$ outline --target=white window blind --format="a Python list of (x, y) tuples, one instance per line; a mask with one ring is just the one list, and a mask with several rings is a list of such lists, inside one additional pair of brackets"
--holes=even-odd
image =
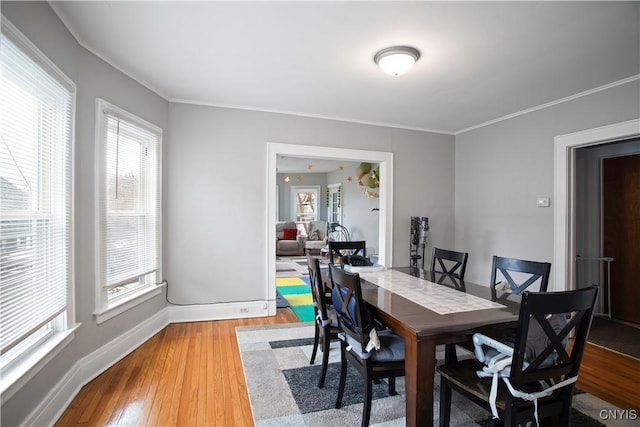
[(74, 88), (63, 80), (52, 76), (40, 63), (46, 65), (46, 61), (34, 61), (11, 39), (2, 33), (0, 59), (0, 322), (0, 355), (25, 342), (67, 309), (70, 279), (71, 209), (71, 161)]
[(148, 127), (128, 114), (124, 114), (109, 106), (104, 106), (102, 113), (102, 165), (100, 230), (101, 234), (101, 285), (108, 290), (133, 283), (150, 284), (147, 276), (157, 272), (160, 267), (161, 244), (160, 237), (160, 134), (158, 130)]

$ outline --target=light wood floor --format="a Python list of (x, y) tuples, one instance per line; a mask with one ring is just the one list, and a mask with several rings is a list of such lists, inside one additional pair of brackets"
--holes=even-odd
[[(122, 360), (82, 388), (55, 426), (252, 426), (253, 422), (235, 335), (235, 326), (242, 326), (297, 322), (296, 316), (288, 309), (279, 309), (276, 317), (171, 324)], [(640, 360), (630, 358), (588, 345), (583, 359), (578, 387), (624, 409), (640, 409), (640, 397), (636, 387), (640, 382)]]

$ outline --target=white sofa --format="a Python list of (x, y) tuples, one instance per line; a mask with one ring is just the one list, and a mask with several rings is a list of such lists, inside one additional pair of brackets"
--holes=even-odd
[(276, 255), (287, 256), (305, 255), (305, 245), (306, 237), (296, 232), (295, 239), (285, 239), (285, 229), (297, 229), (295, 221), (280, 221), (276, 223)]

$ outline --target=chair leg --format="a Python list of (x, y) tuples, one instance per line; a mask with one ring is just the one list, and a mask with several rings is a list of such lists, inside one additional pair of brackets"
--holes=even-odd
[(571, 426), (571, 409), (574, 390), (574, 386), (569, 386), (571, 387), (566, 387), (561, 391), (562, 395), (563, 405), (564, 410), (562, 412), (558, 417), (557, 421), (559, 425), (564, 426)]
[(447, 364), (454, 363), (458, 361), (457, 358), (456, 345), (454, 344), (446, 344), (445, 347), (445, 364)]
[(371, 408), (372, 398), (372, 391), (373, 383), (369, 376), (367, 371), (365, 375), (365, 398), (363, 406), (362, 424), (360, 425), (363, 427), (368, 427), (370, 419)]
[(318, 346), (319, 342), (319, 326), (317, 322), (315, 324), (315, 328), (314, 341), (312, 354), (310, 360), (310, 364), (314, 364)]
[[(518, 426), (516, 405), (513, 400), (509, 397), (507, 397), (504, 413), (500, 419), (494, 419), (494, 426), (505, 426), (514, 427)], [(533, 426), (536, 423), (532, 423)], [(535, 427), (540, 427), (536, 425)]]
[(441, 377), (440, 404), (440, 408), (439, 423), (440, 427), (448, 427), (450, 423), (450, 417), (452, 394), (452, 389), (449, 387), (448, 382), (444, 377)]
[(320, 379), (318, 385), (319, 389), (324, 387), (325, 379), (328, 365), (328, 361), (330, 348), (330, 331), (325, 329), (322, 342), (322, 348), (323, 354), (322, 367)]
[(397, 394), (396, 389), (396, 377), (392, 377), (388, 378), (388, 391), (390, 396), (393, 396)]
[(342, 400), (345, 386), (347, 369), (347, 361), (345, 355), (346, 348), (345, 347), (345, 343), (341, 340), (341, 364), (340, 379), (338, 393), (335, 406), (338, 410), (342, 405)]

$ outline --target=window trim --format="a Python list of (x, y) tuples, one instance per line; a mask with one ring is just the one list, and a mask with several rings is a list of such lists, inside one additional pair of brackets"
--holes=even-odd
[(162, 234), (163, 226), (162, 203), (162, 147), (163, 129), (135, 115), (100, 98), (96, 98), (95, 119), (95, 148), (94, 168), (96, 172), (95, 181), (95, 274), (95, 310), (93, 314), (98, 324), (114, 317), (160, 294), (162, 287), (167, 283), (160, 279), (159, 283), (142, 285), (120, 298), (115, 299), (109, 298), (107, 289), (102, 282), (101, 272), (102, 264), (102, 248), (101, 221), (102, 217), (101, 202), (102, 186), (104, 182), (103, 147), (104, 142), (102, 137), (105, 133), (107, 122), (104, 118), (105, 111), (121, 117), (126, 120), (151, 132), (158, 136), (158, 202), (160, 209), (158, 221), (159, 232), (160, 252), (157, 275), (162, 278), (163, 267), (162, 258)]
[[(327, 214), (327, 219), (328, 223), (335, 222), (342, 224), (343, 213), (342, 215), (342, 203), (341, 199), (342, 197), (343, 187), (342, 183), (334, 183), (327, 186), (328, 199)], [(333, 209), (333, 203), (332, 196), (337, 193), (339, 198), (337, 209), (338, 211), (338, 220), (334, 222), (332, 207)]]
[(302, 221), (298, 221), (297, 202), (297, 196), (298, 192), (305, 190), (309, 190), (315, 193), (315, 217), (310, 221), (316, 221), (321, 219), (321, 212), (320, 210), (322, 205), (320, 197), (321, 189), (321, 185), (291, 185), (291, 210), (292, 220), (298, 223), (305, 223), (309, 222)]
[(69, 208), (67, 246), (68, 250), (67, 269), (67, 299), (66, 308), (54, 321), (54, 330), (44, 339), (25, 350), (17, 361), (11, 364), (9, 368), (4, 370), (0, 379), (0, 400), (6, 401), (18, 391), (74, 339), (76, 330), (80, 327), (82, 323), (76, 323), (75, 302), (75, 155), (75, 137), (77, 86), (71, 79), (13, 24), (3, 15), (0, 18), (0, 32), (12, 41), (22, 52), (28, 56), (70, 92), (71, 102), (70, 111), (69, 166), (68, 175), (70, 192), (69, 197)]

